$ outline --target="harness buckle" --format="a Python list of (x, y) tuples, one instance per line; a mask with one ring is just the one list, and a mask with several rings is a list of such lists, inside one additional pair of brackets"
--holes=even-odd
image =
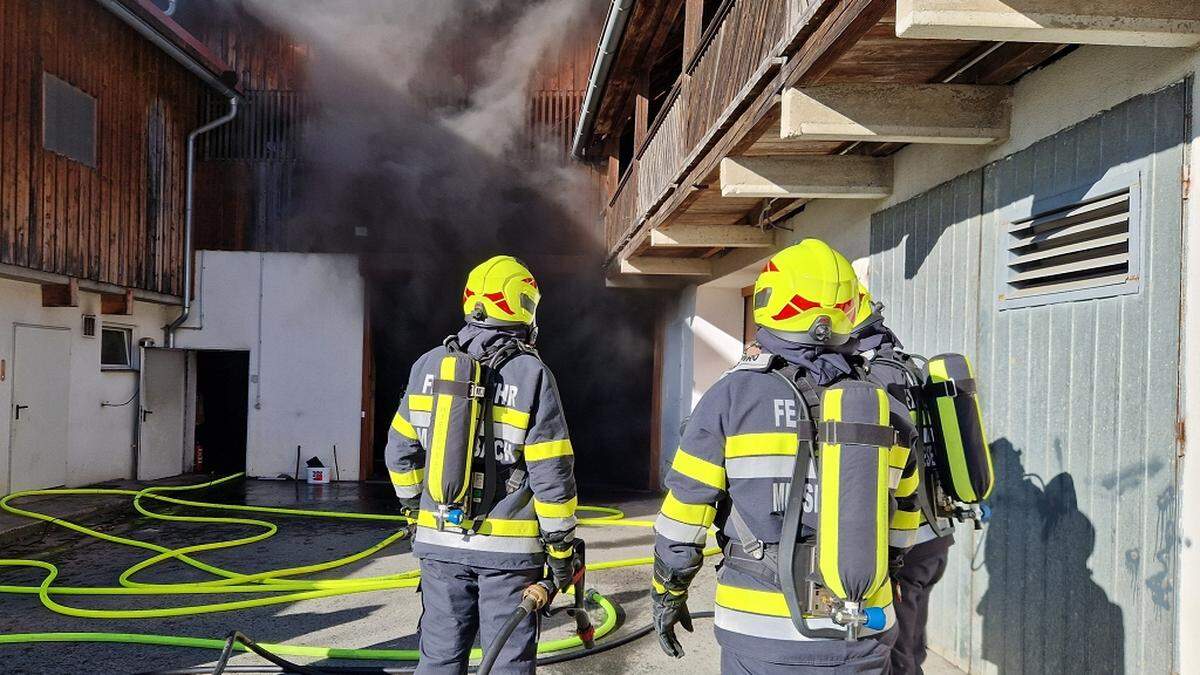
[(469, 398), (478, 399), (483, 399), (486, 395), (486, 388), (482, 385), (471, 383), (468, 388), (468, 394)]
[(750, 556), (757, 561), (763, 560), (765, 553), (765, 544), (760, 540), (755, 540), (743, 544), (743, 548), (746, 554)]

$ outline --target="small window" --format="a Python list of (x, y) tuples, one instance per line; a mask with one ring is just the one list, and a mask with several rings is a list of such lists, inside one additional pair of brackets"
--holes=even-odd
[(132, 340), (132, 330), (128, 328), (108, 326), (104, 326), (102, 330), (101, 343), (101, 366), (103, 370), (119, 370), (132, 368), (131, 350)]
[(1135, 174), (1105, 180), (1068, 193), (1034, 201), (1021, 212), (1008, 212), (1006, 232), (1002, 233), (1004, 258), (1000, 277), (1001, 287), (999, 297), (1002, 309), (1110, 296), (1136, 292), (1139, 283), (1138, 262), (1140, 220), (1139, 177)]
[(95, 149), (96, 125), (96, 99), (85, 92), (48, 73), (43, 73), (43, 144), (44, 148), (93, 168), (96, 166)]

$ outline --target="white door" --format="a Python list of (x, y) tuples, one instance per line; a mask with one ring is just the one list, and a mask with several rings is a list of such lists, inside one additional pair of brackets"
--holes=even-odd
[(142, 351), (139, 413), (141, 417), (137, 474), (138, 480), (151, 480), (177, 475), (183, 472), (185, 408), (186, 351), (149, 348)]
[(17, 325), (15, 332), (15, 341), (13, 378), (12, 437), (10, 467), (10, 492), (59, 486), (66, 484), (69, 418), (68, 414), (71, 335), (70, 330)]

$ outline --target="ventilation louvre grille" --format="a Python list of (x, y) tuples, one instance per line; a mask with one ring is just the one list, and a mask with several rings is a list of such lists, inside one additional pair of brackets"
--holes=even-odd
[(1009, 227), (1007, 239), (1006, 287), (1003, 299), (1008, 302), (1053, 295), (1083, 291), (1127, 284), (1133, 281), (1131, 250), (1131, 204), (1133, 200), (1130, 186), (1118, 190), (1063, 206), (1034, 213), (1030, 217), (1015, 221)]

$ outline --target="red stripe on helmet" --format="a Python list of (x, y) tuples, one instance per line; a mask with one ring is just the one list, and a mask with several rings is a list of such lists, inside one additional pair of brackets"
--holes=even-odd
[(483, 296), (491, 301), (502, 311), (510, 315), (515, 315), (515, 312), (510, 307), (504, 298), (502, 292), (496, 292), (498, 293), (486, 294)]
[(771, 318), (775, 320), (785, 320), (794, 317), (804, 311), (820, 307), (819, 303), (813, 302), (797, 294), (789, 302), (781, 311)]

